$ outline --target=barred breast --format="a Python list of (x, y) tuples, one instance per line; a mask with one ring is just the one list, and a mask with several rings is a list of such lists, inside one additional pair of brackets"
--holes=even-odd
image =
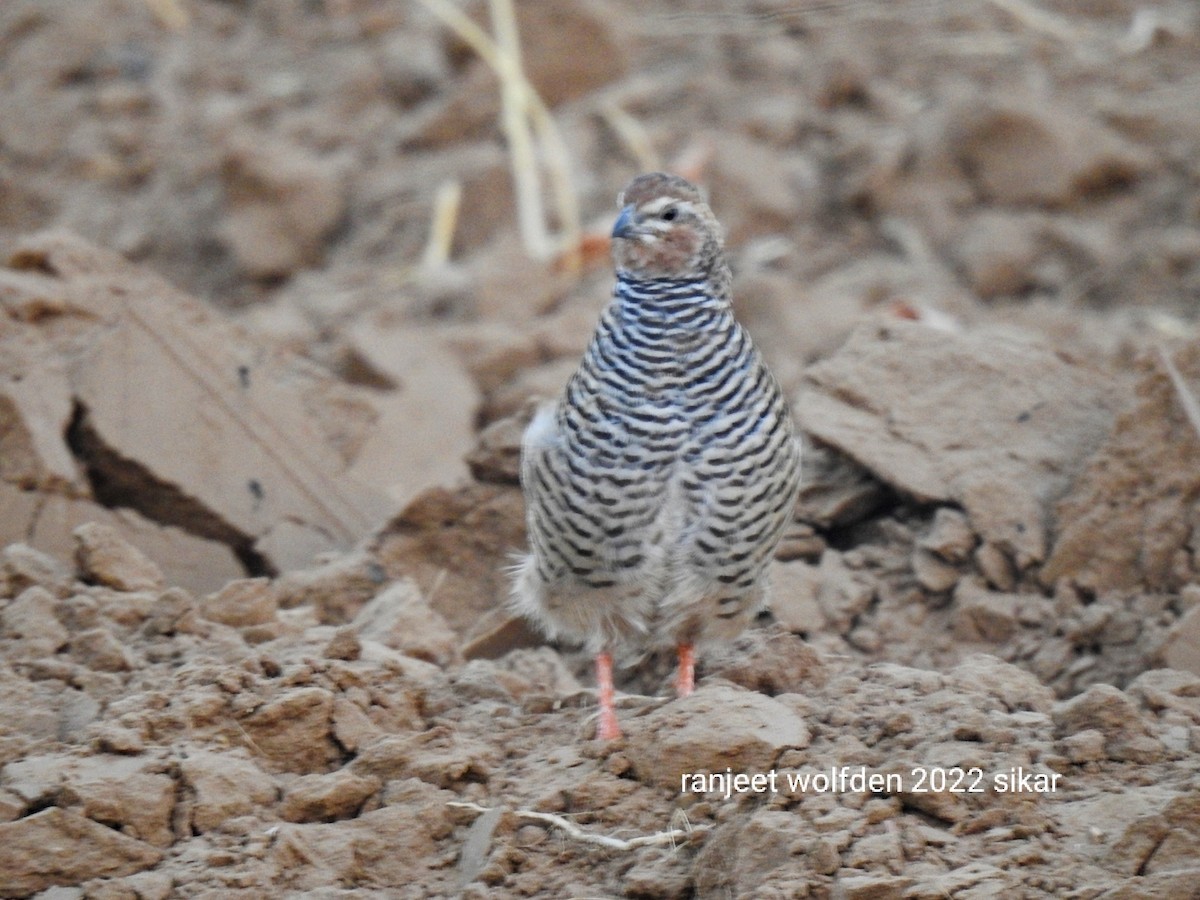
[(614, 644), (649, 649), (735, 635), (755, 615), (765, 600), (765, 569), (789, 520), (799, 483), (799, 451), (781, 391), (727, 304), (704, 279), (638, 279), (624, 275), (579, 367), (558, 403), (541, 411), (525, 435), (522, 472), (531, 552), (520, 569), (516, 593), (518, 606), (550, 634), (584, 641), (597, 650)]

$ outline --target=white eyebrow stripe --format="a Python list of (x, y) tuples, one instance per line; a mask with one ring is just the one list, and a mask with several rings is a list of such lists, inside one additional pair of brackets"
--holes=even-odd
[(691, 202), (668, 196), (657, 198), (639, 207), (642, 213), (653, 215), (660, 213), (668, 207), (673, 206), (683, 212), (694, 212), (695, 208)]

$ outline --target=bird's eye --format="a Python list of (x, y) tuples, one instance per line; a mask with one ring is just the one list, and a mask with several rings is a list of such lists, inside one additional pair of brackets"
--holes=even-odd
[(661, 214), (661, 218), (666, 221), (674, 221), (678, 216), (678, 212), (677, 208), (672, 207), (667, 209)]

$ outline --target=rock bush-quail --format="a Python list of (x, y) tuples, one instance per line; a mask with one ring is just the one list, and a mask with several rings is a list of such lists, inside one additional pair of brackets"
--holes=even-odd
[(521, 468), (530, 550), (515, 569), (513, 605), (549, 636), (584, 641), (596, 656), (600, 706), (599, 738), (610, 739), (620, 735), (612, 700), (612, 651), (676, 646), (680, 658), (676, 687), (681, 697), (693, 689), (695, 644), (738, 635), (765, 604), (767, 566), (789, 521), (799, 486), (800, 450), (781, 390), (732, 312), (722, 229), (695, 187), (680, 177), (654, 172), (636, 177), (620, 197), (621, 211), (612, 232), (617, 285), (581, 363), (558, 402), (541, 407), (523, 435)]

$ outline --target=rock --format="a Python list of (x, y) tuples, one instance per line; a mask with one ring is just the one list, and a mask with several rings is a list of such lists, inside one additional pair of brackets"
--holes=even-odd
[(387, 578), (381, 566), (365, 553), (354, 552), (338, 556), (328, 562), (310, 569), (289, 572), (277, 579), (280, 606), (285, 609), (311, 605), (316, 611), (323, 622), (336, 623), (349, 621), (372, 596), (376, 595)]
[(953, 624), (955, 637), (964, 641), (984, 641), (999, 644), (1006, 642), (1019, 630), (1019, 606), (1022, 601), (1019, 595), (992, 592), (984, 589), (972, 579), (965, 579), (959, 583), (954, 595)]
[(106, 628), (94, 628), (77, 634), (71, 639), (70, 650), (72, 657), (82, 665), (99, 672), (126, 672), (134, 669), (134, 662), (129, 652), (119, 640)]
[(794, 709), (803, 709), (790, 702), (827, 681), (828, 676), (820, 655), (800, 636), (786, 632), (780, 626), (749, 630), (732, 642), (715, 646), (703, 654), (701, 666), (706, 675), (725, 680), (748, 690), (774, 697)]
[(465, 660), (502, 658), (508, 653), (522, 649), (542, 646), (545, 639), (527, 619), (519, 615), (512, 615), (502, 607), (498, 607), (489, 614), (483, 615), (472, 629), (470, 639), (464, 641), (461, 647), (461, 654)]
[(100, 703), (89, 694), (76, 690), (65, 692), (59, 719), (58, 735), (64, 743), (85, 743), (89, 732), (89, 727), (99, 718), (102, 711)]
[[(387, 512), (388, 505), (378, 492), (352, 482), (345, 473), (377, 413), (367, 395), (343, 386), (292, 354), (270, 352), (205, 305), (177, 291), (146, 270), (65, 233), (45, 233), (21, 241), (12, 264), (21, 268), (17, 297), (62, 295), (78, 326), (68, 339), (48, 327), (43, 332), (66, 363), (77, 413), (72, 423), (72, 450), (110, 504), (134, 508), (143, 517), (242, 552), (252, 551), (254, 541), (285, 520), (300, 523), (323, 535), (322, 549), (347, 548)], [(73, 500), (49, 495), (63, 510), (50, 516), (68, 517)]]
[(248, 278), (265, 279), (282, 277), (320, 262), (324, 242), (345, 211), (345, 197), (340, 173), (328, 163), (300, 147), (258, 135), (244, 134), (236, 136), (222, 158), (221, 169), (227, 212), (218, 230), (219, 239)]
[[(860, 327), (836, 355), (807, 369), (806, 388), (797, 405), (799, 423), (806, 432), (850, 456), (884, 482), (920, 502), (956, 503), (964, 507), (973, 531), (1009, 554), (1020, 571), (1044, 559), (1048, 549), (1047, 506), (1070, 486), (1069, 473), (1102, 441), (1111, 421), (1114, 389), (1106, 377), (1042, 348), (996, 334), (951, 335), (919, 324), (898, 323)], [(995, 391), (996, 372), (1004, 372), (1006, 390)], [(956, 372), (952, 380), (941, 376), (946, 370)]]
[(490, 631), (496, 623), (487, 616), (503, 603), (511, 587), (505, 568), (513, 553), (524, 547), (524, 519), (521, 493), (512, 487), (474, 483), (455, 490), (434, 489), (420, 496), (381, 532), (369, 550), (392, 579), (413, 579), (431, 607), (463, 638), (463, 645), (470, 643), (481, 628)]
[(115, 528), (97, 523), (87, 523), (74, 530), (77, 545), (75, 557), (80, 577), (85, 580), (106, 585), (115, 589), (125, 591), (160, 590), (166, 586), (161, 570), (139, 550), (123, 539)]
[(146, 843), (127, 836), (78, 814), (54, 806), (14, 822), (0, 824), (0, 894), (7, 896), (28, 896), (56, 885), (72, 885), (96, 877), (117, 877), (146, 869), (158, 864), (164, 855), (161, 851)]
[(351, 661), (359, 659), (362, 654), (362, 643), (357, 634), (351, 626), (338, 629), (325, 647), (322, 655), (329, 659), (337, 659)]
[(343, 697), (334, 700), (332, 719), (332, 734), (337, 743), (349, 753), (355, 753), (365, 744), (373, 741), (381, 734), (381, 730), (357, 704)]
[(831, 896), (837, 900), (896, 900), (908, 896), (907, 891), (913, 884), (914, 878), (898, 875), (867, 874), (850, 876), (836, 879)]
[(350, 765), (355, 774), (366, 777), (375, 777), (389, 782), (397, 779), (412, 778), (444, 788), (472, 781), (486, 783), (498, 760), (499, 747), (457, 734), (442, 725), (420, 733), (401, 735), (387, 735), (363, 749)]
[(978, 103), (977, 99), (957, 110), (945, 140), (987, 199), (998, 204), (1017, 205), (1027, 204), (1060, 205), (1131, 183), (1152, 168), (1151, 158), (1116, 134), (1085, 117), (1046, 98), (1009, 99), (1002, 103)]
[(480, 432), (477, 445), (466, 458), (473, 476), (480, 481), (519, 485), (521, 447), (524, 430), (531, 418), (527, 415), (507, 416), (491, 423)]
[(313, 686), (294, 688), (258, 708), (241, 722), (256, 751), (286, 771), (306, 773), (322, 769), (341, 755), (332, 738), (332, 718), (333, 696), (327, 689)]
[[(770, 888), (776, 887), (775, 879), (780, 876), (786, 877), (787, 870), (796, 864), (797, 857), (813, 838), (811, 826), (799, 814), (768, 809), (760, 809), (740, 821), (731, 822), (706, 841), (697, 858), (695, 890), (699, 896), (757, 896), (770, 895)], [(787, 889), (780, 885), (780, 896), (788, 896)]]
[(846, 565), (842, 554), (834, 550), (827, 550), (822, 554), (817, 573), (820, 583), (816, 599), (821, 611), (830, 627), (842, 635), (849, 631), (856, 617), (866, 610), (874, 596), (874, 587), (864, 576), (849, 569)]
[(1200, 675), (1200, 607), (1193, 607), (1172, 625), (1158, 651), (1157, 656), (1162, 665)]
[(1087, 888), (1100, 892), (1096, 896), (1102, 900), (1156, 900), (1162, 898), (1185, 897), (1192, 891), (1200, 875), (1200, 867), (1196, 867), (1169, 872), (1150, 875), (1136, 875), (1131, 877), (1121, 885), (1109, 887), (1111, 879), (1105, 879)]
[(1168, 872), (1193, 869), (1200, 852), (1200, 792), (1194, 786), (1171, 800), (1163, 811), (1161, 819), (1135, 822), (1126, 832), (1125, 840), (1136, 847), (1143, 835), (1156, 842), (1152, 850), (1136, 870), (1151, 875)]
[(1007, 554), (995, 543), (988, 541), (980, 545), (975, 551), (973, 557), (977, 567), (989, 585), (1001, 591), (1012, 591), (1016, 584), (1016, 573), (1012, 562)]
[(64, 363), (34, 326), (6, 316), (0, 323), (0, 480), (27, 490), (77, 491), (84, 489), (85, 482), (64, 439), (72, 413), (69, 381)]
[(664, 898), (664, 900), (681, 900), (693, 892), (692, 880), (687, 867), (679, 861), (669, 858), (648, 858), (637, 863), (623, 875), (622, 884), (627, 896)]
[(279, 815), (289, 822), (311, 822), (330, 821), (354, 817), (366, 799), (379, 790), (381, 782), (375, 778), (358, 776), (346, 769), (327, 774), (306, 775), (293, 782), (285, 790), (280, 804)]
[(757, 252), (772, 260), (781, 252), (785, 255), (793, 249), (789, 240), (777, 232), (750, 239), (733, 263), (736, 272), (733, 301), (735, 315), (748, 330), (787, 395), (801, 378), (804, 366), (834, 352), (863, 317), (862, 304), (848, 301), (844, 295), (823, 292), (806, 283), (801, 283), (791, 274), (778, 271), (754, 259)]
[(1006, 295), (1018, 295), (1033, 288), (1037, 282), (1035, 265), (1045, 246), (1038, 234), (1039, 215), (992, 210), (985, 210), (972, 218), (953, 248), (953, 254), (975, 293), (985, 299)]
[(457, 635), (449, 627), (442, 616), (430, 608), (413, 582), (404, 579), (393, 584), (382, 591), (364, 606), (351, 624), (361, 639), (375, 641), (421, 659), (444, 665), (455, 658), (457, 649)]
[(1157, 712), (1168, 710), (1179, 712), (1200, 724), (1200, 674), (1174, 669), (1153, 669), (1142, 673), (1127, 686), (1126, 693), (1139, 698), (1146, 707)]
[(381, 393), (376, 404), (381, 414), (348, 471), (350, 478), (384, 491), (395, 509), (399, 510), (426, 489), (460, 482), (467, 473), (462, 460), (475, 444), (474, 421), (481, 397), (460, 359), (444, 346), (437, 332), (411, 326), (399, 327), (365, 319), (361, 324), (345, 330), (345, 337), (356, 352), (397, 385), (394, 390)]
[(771, 563), (769, 570), (770, 585), (769, 607), (776, 620), (788, 631), (799, 634), (813, 634), (821, 631), (826, 625), (826, 618), (817, 599), (823, 582), (820, 569), (801, 561)]
[[(436, 860), (440, 843), (453, 828), (446, 805), (455, 795), (415, 782), (407, 782), (402, 785), (395, 803), (345, 822), (326, 824), (289, 824), (282, 826), (271, 848), (269, 860), (271, 866), (286, 874), (278, 887), (289, 892), (321, 891), (328, 887), (331, 877), (339, 883), (365, 880), (372, 884), (423, 886), (431, 883), (434, 869), (443, 867)], [(447, 885), (447, 891), (456, 892), (458, 888)]]
[(389, 94), (404, 108), (409, 108), (430, 95), (449, 78), (451, 73), (444, 45), (425, 30), (414, 32), (397, 30), (383, 37), (383, 51), (380, 55), (383, 79)]
[(22, 591), (13, 601), (0, 609), (0, 631), (5, 637), (20, 640), (24, 645), (24, 654), (33, 657), (51, 655), (67, 644), (70, 634), (54, 615), (57, 598), (40, 586), (31, 586)]
[[(902, 868), (904, 860), (903, 853), (897, 833), (893, 831), (884, 831), (880, 833), (866, 835), (859, 838), (852, 844), (845, 856), (844, 863), (847, 867), (860, 869), (889, 868), (893, 869)], [(874, 896), (865, 892), (862, 896)]]
[(577, 693), (583, 688), (566, 663), (562, 655), (549, 647), (541, 646), (534, 649), (515, 649), (505, 655), (490, 667), (494, 678), (501, 679), (510, 695), (517, 699), (546, 694), (555, 697), (566, 697)]
[(803, 453), (803, 478), (796, 511), (796, 518), (827, 530), (856, 523), (866, 518), (884, 502), (886, 492), (883, 484), (866, 469), (845, 455), (823, 445), (806, 443)]
[[(414, 115), (407, 120), (401, 134), (402, 143), (408, 148), (428, 150), (456, 144), (461, 146), (464, 141), (477, 141), (495, 127), (500, 103), (499, 89), (494, 74), (482, 62), (470, 66), (463, 77), (458, 78), (453, 90), (434, 97), (431, 102), (416, 110)], [(511, 209), (513, 204), (509, 194), (499, 206), (505, 210)], [(473, 242), (467, 245), (472, 247), (477, 245)], [(493, 201), (500, 198), (488, 197)]]
[(27, 588), (36, 585), (64, 597), (71, 589), (73, 581), (72, 573), (61, 563), (53, 557), (21, 542), (14, 542), (0, 549), (0, 596), (16, 597)]
[(152, 871), (145, 871), (125, 877), (122, 882), (134, 893), (136, 900), (169, 900), (175, 886), (174, 879), (167, 873)]
[(10, 822), (20, 818), (26, 806), (21, 797), (11, 791), (0, 789), (0, 823)]
[(279, 590), (275, 583), (265, 578), (233, 580), (215, 593), (202, 598), (199, 603), (199, 611), (206, 619), (238, 628), (268, 623), (275, 619), (279, 604)]
[[(229, 580), (244, 574), (241, 564), (228, 546), (218, 541), (197, 537), (177, 527), (158, 524), (129, 509), (111, 510), (95, 502), (54, 494), (27, 494), (15, 491), (12, 497), (6, 485), (0, 481), (0, 507), (5, 507), (6, 515), (0, 518), (0, 543), (19, 536), (39, 551), (56, 558), (71, 559), (79, 543), (73, 533), (81, 524), (100, 523), (114, 529), (162, 569), (166, 580), (192, 590), (211, 590)], [(55, 582), (55, 592), (67, 591), (74, 579), (69, 571), (64, 581)], [(32, 498), (34, 505), (26, 511), (20, 511), (25, 497)]]
[(941, 557), (928, 550), (918, 547), (913, 552), (911, 560), (914, 575), (921, 586), (930, 592), (937, 593), (947, 592), (957, 584), (960, 574), (957, 568), (943, 561)]
[(119, 824), (123, 833), (161, 848), (169, 847), (175, 839), (172, 829), (172, 818), (175, 807), (176, 782), (169, 776), (154, 770), (158, 763), (149, 760), (105, 754), (69, 760), (63, 768), (59, 805), (75, 809), (91, 819), (110, 827)]
[(190, 750), (180, 763), (180, 771), (184, 783), (192, 793), (189, 826), (197, 833), (205, 833), (219, 828), (226, 820), (254, 812), (256, 808), (273, 802), (278, 794), (273, 780), (250, 759), (228, 752), (216, 752), (205, 750)]
[(934, 554), (949, 563), (961, 563), (969, 559), (977, 541), (966, 516), (959, 510), (943, 506), (938, 508), (928, 532), (920, 537), (917, 542), (917, 546)]
[(1061, 749), (1065, 756), (1074, 764), (1078, 765), (1101, 760), (1105, 758), (1105, 737), (1102, 732), (1092, 729), (1087, 729), (1064, 737), (1060, 742)]
[(1054, 703), (1054, 692), (1028, 672), (988, 654), (972, 654), (948, 672), (946, 676), (947, 684), (974, 691), (980, 694), (998, 699), (1007, 711), (1031, 710), (1041, 713), (1050, 713)]
[(0, 706), (4, 711), (5, 730), (14, 747), (27, 746), (60, 740), (61, 712), (65, 705), (64, 691), (61, 683), (56, 681), (38, 682), (33, 683), (13, 673), (9, 667), (1, 667), (0, 672)]
[[(1185, 790), (1164, 792), (1161, 788), (1137, 789), (1128, 792), (1125, 798), (1103, 798), (1093, 802), (1087, 812), (1108, 812), (1104, 861), (1107, 866), (1121, 872), (1146, 876), (1195, 868), (1196, 853), (1200, 851), (1200, 831), (1197, 827), (1197, 814), (1200, 810), (1200, 793), (1193, 787)], [(1104, 809), (1103, 799), (1110, 799), (1122, 803), (1122, 808), (1115, 810)]]
[(1106, 753), (1109, 759), (1121, 761), (1151, 762), (1160, 757), (1163, 751), (1161, 743), (1151, 735), (1148, 725), (1134, 702), (1127, 694), (1111, 685), (1097, 683), (1089, 686), (1083, 693), (1056, 705), (1052, 712), (1056, 735), (1062, 737), (1086, 730), (1095, 730), (1104, 735)]
[(691, 695), (626, 724), (628, 734), (626, 751), (639, 780), (673, 790), (680, 790), (680, 777), (686, 773), (725, 772), (727, 768), (751, 774), (768, 772), (783, 749), (807, 747), (811, 736), (805, 723), (785, 705), (763, 695), (720, 685), (703, 685)]
[[(1065, 578), (1098, 593), (1120, 588), (1144, 587), (1153, 590), (1175, 591), (1197, 581), (1198, 571), (1190, 564), (1189, 536), (1196, 523), (1194, 499), (1200, 495), (1200, 469), (1176, 463), (1200, 455), (1200, 438), (1186, 420), (1174, 388), (1158, 359), (1142, 359), (1136, 399), (1118, 418), (1109, 437), (1088, 461), (1085, 470), (1054, 510), (1058, 525), (1053, 550), (1040, 576), (1045, 585)], [(1200, 345), (1192, 344), (1175, 353), (1175, 364), (1194, 392), (1200, 391)]]
[(939, 900), (946, 897), (977, 897), (1000, 896), (1017, 888), (1020, 884), (996, 866), (989, 863), (975, 861), (947, 871), (933, 874), (907, 892), (906, 897), (916, 900)]

